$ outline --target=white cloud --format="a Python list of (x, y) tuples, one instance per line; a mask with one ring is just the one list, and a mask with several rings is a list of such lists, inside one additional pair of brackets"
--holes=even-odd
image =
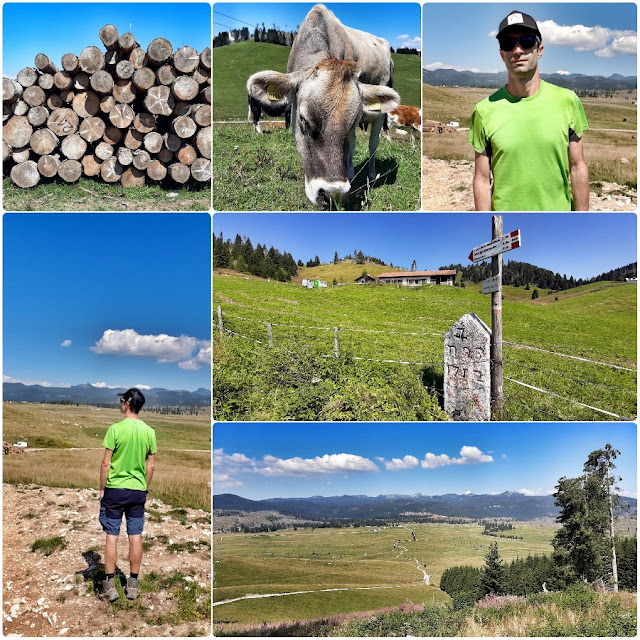
[(217, 491), (232, 489), (244, 486), (244, 483), (241, 481), (233, 478), (227, 474), (219, 473), (214, 472), (212, 478), (213, 480), (214, 490)]
[(91, 383), (90, 383), (93, 387), (100, 388), (116, 388), (109, 385), (105, 382), (93, 382)]
[(407, 34), (403, 34), (396, 37), (396, 40), (399, 41), (399, 47), (403, 47), (421, 49), (422, 42), (420, 36), (412, 37)]
[(210, 367), (212, 360), (212, 347), (208, 346), (200, 349), (196, 355), (196, 356), (188, 360), (177, 363), (179, 367), (186, 370), (197, 370), (203, 367)]
[[(133, 387), (136, 388), (143, 390), (150, 390), (152, 387), (150, 385), (140, 384), (134, 384)], [(116, 385), (119, 386), (126, 386), (124, 385)]]
[(385, 461), (383, 460), (386, 470), (391, 471), (401, 470), (414, 468), (419, 466), (419, 460), (415, 456), (409, 455), (405, 455), (402, 459), (394, 458), (390, 461)]
[(68, 388), (73, 385), (69, 382), (53, 383), (49, 381), (45, 381), (28, 379), (14, 378), (10, 376), (3, 375), (3, 382), (12, 383), (21, 383), (28, 386), (35, 385), (39, 385), (45, 387), (55, 387)]
[(261, 474), (272, 476), (276, 475), (285, 476), (302, 476), (324, 474), (352, 472), (358, 473), (363, 472), (379, 471), (377, 465), (369, 459), (353, 454), (339, 453), (341, 454), (328, 454), (310, 459), (298, 457), (283, 459), (268, 455), (263, 458), (265, 466), (257, 470)]
[(551, 490), (540, 488), (530, 489), (522, 488), (516, 492), (526, 496), (544, 496), (549, 495), (554, 492)]
[(437, 61), (438, 62), (431, 63), (424, 66), (424, 70), (433, 71), (440, 69), (452, 69), (456, 71), (468, 71), (478, 73), (482, 71), (477, 67), (472, 67), (456, 65), (444, 63)]
[(63, 347), (67, 347), (71, 346), (72, 342), (73, 341), (69, 339), (65, 339), (64, 341), (60, 343), (60, 346)]
[(423, 468), (428, 469), (434, 469), (439, 467), (460, 464), (472, 464), (493, 462), (492, 456), (483, 453), (478, 447), (472, 446), (463, 446), (460, 451), (460, 458), (450, 457), (446, 454), (441, 454), (437, 455), (429, 452), (425, 454), (424, 460), (420, 463)]
[(206, 352), (210, 347), (210, 341), (187, 336), (170, 336), (166, 334), (150, 335), (138, 334), (134, 329), (116, 330), (108, 329), (94, 346), (89, 348), (96, 353), (102, 355), (129, 356), (152, 358), (161, 363), (181, 361), (184, 369), (196, 369), (200, 367), (202, 358), (201, 352)]
[(562, 75), (570, 75), (570, 72), (566, 70), (557, 70), (556, 69), (555, 74)]

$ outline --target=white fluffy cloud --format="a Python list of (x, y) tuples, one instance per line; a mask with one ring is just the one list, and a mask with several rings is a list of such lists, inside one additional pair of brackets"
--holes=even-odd
[(210, 358), (203, 358), (201, 354), (211, 348), (209, 340), (201, 340), (188, 336), (171, 336), (166, 334), (150, 335), (138, 334), (134, 329), (117, 330), (109, 329), (104, 331), (103, 335), (91, 349), (99, 355), (130, 356), (152, 358), (161, 363), (166, 363), (180, 361), (179, 365), (186, 369), (196, 369), (210, 363)]
[(418, 459), (414, 456), (410, 455), (406, 455), (402, 458), (394, 458), (390, 461), (382, 460), (387, 471), (392, 471), (410, 469), (418, 467), (420, 463)]
[(460, 464), (472, 464), (493, 462), (493, 457), (482, 452), (478, 447), (472, 446), (463, 446), (460, 451), (460, 458), (450, 457), (446, 454), (441, 454), (437, 455), (429, 452), (425, 454), (424, 460), (421, 461), (422, 468), (429, 469), (434, 469), (439, 467)]
[(517, 492), (526, 496), (544, 496), (549, 495), (554, 492), (551, 490), (540, 488), (530, 489), (522, 488)]
[(434, 71), (440, 69), (452, 69), (458, 71), (468, 71), (472, 72), (477, 73), (481, 71), (478, 67), (473, 67), (456, 65), (448, 64), (437, 61), (426, 65), (423, 68), (429, 71)]
[(557, 70), (556, 69), (555, 74), (562, 75), (570, 75), (570, 72), (566, 70)]
[(30, 379), (15, 378), (7, 375), (3, 375), (3, 382), (12, 383), (21, 383), (28, 386), (33, 385), (39, 385), (45, 387), (56, 387), (67, 388), (72, 386), (70, 382), (65, 382), (53, 383), (49, 381), (34, 380)]
[(73, 341), (69, 339), (65, 339), (64, 341), (60, 343), (60, 346), (63, 347), (67, 347), (71, 346), (72, 342)]
[(337, 473), (379, 471), (377, 465), (369, 459), (353, 454), (339, 453), (341, 454), (328, 454), (310, 459), (298, 457), (283, 459), (268, 455), (263, 458), (265, 466), (257, 471), (262, 474), (272, 476), (280, 475), (301, 476)]
[(403, 34), (396, 37), (396, 39), (399, 43), (398, 46), (401, 47), (421, 49), (422, 42), (420, 36), (412, 37), (407, 34)]
[(212, 347), (208, 346), (200, 349), (196, 355), (188, 360), (179, 362), (178, 366), (183, 369), (188, 370), (197, 370), (203, 367), (210, 367), (212, 360)]
[(227, 474), (214, 472), (212, 477), (213, 481), (214, 491), (228, 490), (244, 486), (244, 483), (241, 481), (233, 478)]

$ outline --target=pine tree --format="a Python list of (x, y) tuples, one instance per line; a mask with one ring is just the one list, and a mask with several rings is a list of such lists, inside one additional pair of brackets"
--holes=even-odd
[(339, 262), (339, 258), (337, 250), (334, 254), (334, 258), (333, 262), (334, 264), (338, 264)]
[(506, 579), (506, 570), (500, 558), (497, 542), (489, 546), (489, 551), (485, 557), (485, 564), (481, 582), (484, 594), (500, 595), (505, 593)]

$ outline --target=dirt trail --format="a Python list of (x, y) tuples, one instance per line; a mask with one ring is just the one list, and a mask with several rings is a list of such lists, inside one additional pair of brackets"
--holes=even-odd
[[(426, 211), (441, 212), (456, 211), (463, 212), (474, 211), (472, 184), (474, 164), (466, 160), (454, 161), (438, 160), (423, 156), (422, 163), (423, 185), (422, 189), (423, 207)], [(591, 190), (590, 197), (590, 211), (599, 212), (625, 212), (635, 211), (637, 207), (637, 190), (613, 183), (601, 182), (600, 196)]]
[[(73, 489), (3, 484), (3, 632), (5, 636), (81, 636), (164, 636), (209, 635), (209, 615), (202, 617), (202, 610), (209, 611), (210, 593), (210, 514), (200, 510), (187, 509), (170, 515), (172, 508), (154, 499), (149, 501), (143, 539), (150, 547), (144, 554), (140, 575), (141, 581), (152, 572), (159, 575), (158, 584), (165, 582), (171, 585), (140, 594), (133, 605), (120, 600), (114, 605), (102, 602), (95, 595), (94, 586), (103, 572), (103, 553), (104, 535), (98, 521), (98, 491), (91, 489)], [(62, 536), (67, 546), (46, 556), (41, 551), (31, 552), (31, 546), (37, 539)], [(126, 530), (123, 522), (118, 548), (118, 568), (128, 575), (129, 571)], [(181, 609), (188, 600), (190, 613), (199, 610), (189, 622)], [(167, 547), (178, 544), (182, 549)]]

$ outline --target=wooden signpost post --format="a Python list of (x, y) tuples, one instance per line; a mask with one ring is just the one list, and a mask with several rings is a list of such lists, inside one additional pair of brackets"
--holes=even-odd
[(492, 300), (492, 312), (490, 356), (491, 363), (491, 412), (493, 420), (502, 420), (504, 400), (503, 395), (503, 365), (502, 342), (502, 253), (517, 248), (521, 246), (521, 235), (519, 229), (503, 236), (503, 223), (502, 216), (492, 216), (492, 241), (474, 248), (469, 255), (469, 260), (476, 262), (491, 258), (492, 276), (482, 282), (482, 293), (490, 293)]

